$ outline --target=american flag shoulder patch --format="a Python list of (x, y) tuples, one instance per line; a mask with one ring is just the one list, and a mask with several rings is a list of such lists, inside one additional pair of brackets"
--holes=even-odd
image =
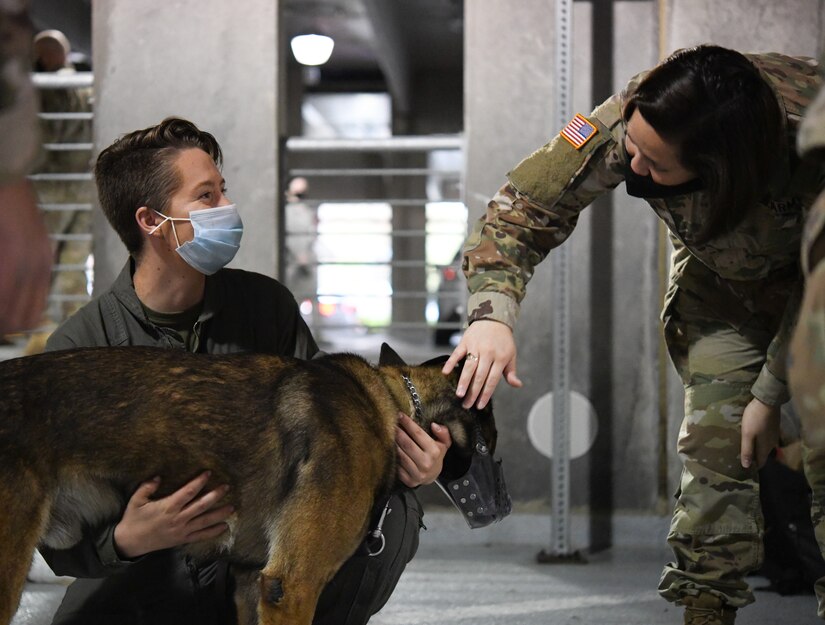
[(574, 148), (579, 149), (583, 146), (594, 136), (598, 133), (597, 128), (588, 120), (580, 114), (576, 114), (570, 122), (561, 130), (560, 135), (570, 143)]

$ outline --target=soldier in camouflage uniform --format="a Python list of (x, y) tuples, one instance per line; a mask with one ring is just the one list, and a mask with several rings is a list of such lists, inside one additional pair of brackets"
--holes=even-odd
[(744, 577), (762, 561), (762, 523), (756, 470), (778, 438), (779, 406), (788, 399), (784, 354), (797, 309), (800, 278), (797, 261), (804, 213), (813, 202), (822, 181), (823, 169), (800, 163), (795, 157), (796, 131), (802, 115), (820, 85), (815, 61), (774, 54), (744, 55), (711, 45), (677, 52), (654, 69), (634, 78), (624, 91), (608, 99), (588, 117), (577, 116), (556, 138), (520, 163), (491, 202), (465, 245), (464, 267), (471, 295), (468, 306), (470, 326), (445, 367), (449, 371), (461, 357), (468, 357), (457, 391), (466, 404), (486, 402), (502, 374), (511, 384), (521, 385), (515, 374), (515, 348), (511, 330), (534, 267), (572, 232), (581, 209), (624, 181), (629, 194), (644, 198), (668, 227), (674, 247), (669, 287), (663, 312), (666, 343), (686, 390), (685, 414), (677, 445), (684, 468), (668, 540), (676, 559), (664, 569), (659, 588), (663, 598), (685, 606), (685, 623), (733, 623), (737, 608), (754, 601)]
[[(816, 200), (807, 219), (803, 235), (801, 255), (802, 266), (805, 277), (805, 290), (796, 327), (791, 342), (789, 365), (789, 379), (793, 401), (801, 420), (804, 465), (806, 477), (813, 490), (812, 516), (816, 537), (821, 551), (825, 557), (825, 426), (825, 323), (825, 263), (820, 262), (825, 256), (825, 190)], [(825, 88), (807, 112), (799, 133), (799, 152), (803, 157), (825, 163)], [(819, 616), (825, 619), (825, 577), (817, 581), (815, 589), (817, 595)]]
[(4, 334), (35, 326), (39, 321), (48, 290), (52, 258), (52, 251), (31, 185), (24, 176), (31, 170), (38, 156), (39, 146), (35, 97), (29, 77), (31, 32), (27, 11), (27, 2), (20, 0), (0, 0), (0, 138), (0, 242), (0, 340)]

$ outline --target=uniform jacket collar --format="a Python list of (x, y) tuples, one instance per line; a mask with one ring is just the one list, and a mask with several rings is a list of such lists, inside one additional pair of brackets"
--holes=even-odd
[[(135, 268), (134, 259), (130, 257), (113, 284), (112, 292), (115, 296), (129, 312), (147, 326), (151, 324), (135, 291), (133, 279)], [(224, 270), (220, 270), (216, 273), (206, 277), (203, 308), (198, 319), (199, 324), (209, 320), (222, 308), (223, 302), (221, 295), (223, 288), (223, 278), (222, 274)]]

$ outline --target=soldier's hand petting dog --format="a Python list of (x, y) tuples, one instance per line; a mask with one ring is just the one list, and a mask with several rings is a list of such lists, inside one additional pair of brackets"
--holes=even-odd
[(399, 412), (399, 423), (396, 429), (396, 443), (398, 450), (398, 476), (402, 483), (411, 488), (432, 483), (442, 471), (445, 454), (452, 443), (449, 431), (446, 427), (433, 423), (432, 430), (435, 439), (405, 414)]
[(132, 560), (151, 552), (217, 537), (229, 528), (224, 521), (234, 512), (231, 505), (215, 507), (228, 491), (228, 486), (224, 485), (201, 494), (211, 475), (207, 470), (173, 493), (161, 499), (150, 499), (160, 486), (160, 477), (141, 484), (129, 500), (123, 517), (114, 529), (114, 540), (118, 553), (123, 559)]
[(495, 320), (481, 319), (472, 323), (464, 333), (459, 343), (443, 367), (442, 373), (448, 375), (463, 358), (465, 362), (456, 391), (457, 396), (464, 399), (462, 406), (468, 409), (475, 403), (477, 408), (482, 409), (488, 404), (498, 383), (502, 378), (514, 388), (520, 388), (523, 382), (518, 378), (516, 370), (517, 352), (512, 329), (505, 324)]

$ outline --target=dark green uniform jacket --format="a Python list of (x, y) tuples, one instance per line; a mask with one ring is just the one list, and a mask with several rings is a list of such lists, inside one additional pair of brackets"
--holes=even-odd
[[(194, 328), (197, 339), (197, 352), (219, 354), (242, 352), (261, 352), (309, 359), (319, 351), (300, 314), (296, 303), (289, 290), (278, 282), (260, 274), (230, 269), (224, 269), (207, 278), (203, 309)], [(123, 270), (109, 291), (95, 299), (57, 329), (48, 340), (47, 350), (51, 351), (83, 346), (155, 346), (184, 349), (183, 340), (173, 331), (158, 327), (150, 322), (135, 292), (132, 282), (130, 262)]]

